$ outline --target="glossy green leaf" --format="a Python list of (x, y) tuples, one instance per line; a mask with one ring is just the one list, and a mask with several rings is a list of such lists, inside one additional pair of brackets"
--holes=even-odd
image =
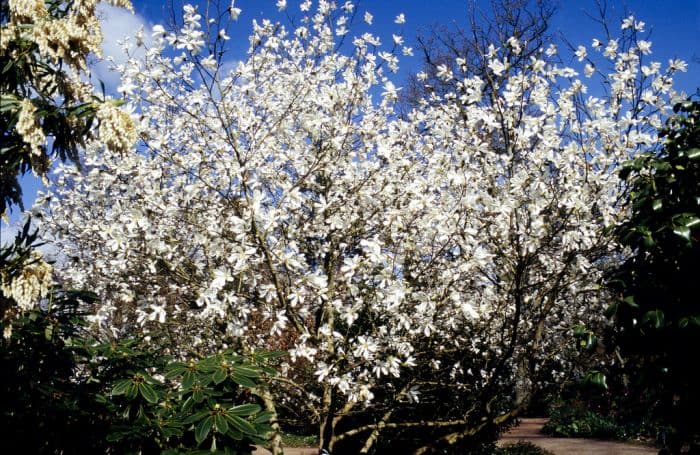
[(201, 421), (195, 428), (195, 439), (199, 445), (207, 438), (214, 423), (214, 416), (209, 416)]
[(179, 362), (175, 362), (168, 366), (166, 370), (165, 377), (169, 379), (173, 379), (182, 374), (186, 371), (187, 367), (184, 363)]
[(202, 389), (198, 388), (193, 391), (192, 396), (193, 397), (191, 397), (195, 403), (201, 403), (206, 397)]
[(226, 417), (230, 425), (243, 433), (250, 434), (255, 434), (257, 433), (255, 429), (251, 423), (235, 415), (227, 414)]
[(187, 417), (183, 420), (183, 424), (188, 425), (200, 421), (209, 415), (209, 411), (201, 411), (199, 412), (191, 415)]
[(130, 381), (130, 385), (126, 388), (125, 395), (127, 398), (132, 399), (136, 398), (138, 394), (138, 385), (135, 381)]
[(257, 378), (260, 374), (260, 370), (247, 367), (245, 367), (239, 366), (235, 366), (232, 368), (234, 372), (240, 375), (252, 378)]
[(630, 295), (631, 296), (626, 296), (623, 300), (624, 304), (625, 303), (631, 307), (635, 308), (639, 308), (639, 306), (640, 305), (636, 304), (634, 296)]
[(131, 386), (133, 380), (129, 379), (123, 379), (125, 380), (121, 380), (116, 383), (112, 390), (112, 395), (116, 396), (123, 395), (126, 393), (127, 389)]
[(257, 383), (248, 377), (237, 374), (236, 375), (235, 373), (230, 376), (233, 381), (240, 385), (244, 387), (252, 388), (256, 387)]
[(696, 216), (689, 216), (685, 221), (685, 227), (689, 228), (693, 228), (698, 226), (699, 224), (700, 226), (700, 218)]
[(226, 419), (223, 415), (218, 414), (214, 416), (214, 424), (216, 428), (216, 430), (220, 433), (226, 433), (228, 430), (229, 426)]
[(269, 422), (269, 421), (275, 414), (272, 412), (268, 411), (264, 411), (259, 414), (253, 421), (254, 424), (257, 424)]
[(255, 354), (260, 358), (265, 359), (274, 359), (286, 356), (289, 353), (286, 351), (277, 350), (279, 351), (260, 352)]
[(195, 402), (192, 396), (189, 396), (184, 402), (182, 406), (181, 411), (186, 413), (191, 411), (195, 403)]
[(228, 376), (228, 372), (227, 370), (223, 368), (219, 368), (212, 374), (211, 378), (215, 384), (219, 384), (225, 380)]
[(141, 396), (150, 403), (154, 404), (159, 401), (159, 397), (157, 393), (154, 388), (150, 385), (146, 383), (141, 383), (138, 385)]
[(612, 318), (617, 312), (619, 305), (615, 303), (614, 304), (610, 304), (606, 309), (604, 313), (607, 318)]
[(236, 406), (230, 409), (229, 409), (228, 413), (232, 415), (242, 416), (244, 417), (252, 415), (257, 413), (261, 411), (261, 407), (256, 404), (244, 404), (242, 405)]
[(187, 391), (191, 389), (196, 379), (195, 373), (189, 370), (186, 370), (182, 375), (181, 385), (182, 385), (183, 390)]

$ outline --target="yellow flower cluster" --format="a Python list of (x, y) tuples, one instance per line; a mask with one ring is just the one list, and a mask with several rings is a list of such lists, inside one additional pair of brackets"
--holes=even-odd
[(39, 300), (47, 295), (52, 284), (52, 275), (53, 269), (51, 265), (43, 261), (40, 253), (33, 251), (31, 261), (23, 267), (20, 273), (10, 280), (6, 280), (5, 276), (0, 276), (0, 289), (4, 295), (14, 300), (22, 311), (31, 310), (39, 301)]
[(32, 162), (33, 170), (39, 173), (44, 173), (48, 164), (47, 158), (43, 152), (42, 147), (45, 142), (45, 137), (42, 129), (35, 115), (37, 109), (30, 100), (25, 98), (21, 100), (18, 121), (16, 125), (17, 132), (21, 135), (23, 139), (30, 147), (31, 153), (30, 158)]
[[(33, 74), (34, 80), (29, 81), (30, 86), (41, 93), (51, 93), (58, 85), (63, 99), (69, 104), (90, 100), (93, 88), (82, 75), (88, 70), (87, 59), (89, 55), (101, 56), (102, 32), (96, 9), (100, 0), (76, 0), (61, 3), (55, 10), (47, 8), (45, 0), (9, 0), (10, 19), (0, 30), (0, 55), (5, 55), (14, 61), (30, 58), (23, 50), (27, 46), (12, 44), (19, 41), (36, 43), (40, 58), (55, 65), (62, 61), (62, 73), (40, 72)], [(137, 139), (133, 122), (129, 116), (112, 105), (99, 106), (97, 116), (100, 121), (100, 134), (104, 144), (117, 151), (126, 151)], [(27, 98), (20, 102), (17, 131), (30, 148), (33, 170), (42, 175), (47, 169), (49, 161), (42, 149), (46, 139), (34, 106)], [(111, 0), (106, 3), (133, 11), (130, 0)]]
[[(102, 32), (96, 13), (97, 0), (80, 0), (74, 1), (63, 17), (55, 17), (47, 9), (43, 0), (9, 0), (10, 13), (11, 17), (8, 26), (8, 35), (16, 37), (17, 25), (33, 25), (29, 38), (38, 45), (40, 56), (54, 62), (63, 61), (72, 67), (83, 71), (87, 70), (86, 58), (91, 53), (99, 57), (101, 53)], [(131, 3), (127, 0), (115, 0), (108, 3), (132, 10)], [(7, 47), (10, 38), (2, 42), (2, 48)]]
[(100, 105), (95, 115), (99, 121), (99, 135), (101, 142), (113, 151), (123, 153), (129, 151), (137, 139), (137, 134), (134, 123), (129, 114), (110, 103), (107, 102)]

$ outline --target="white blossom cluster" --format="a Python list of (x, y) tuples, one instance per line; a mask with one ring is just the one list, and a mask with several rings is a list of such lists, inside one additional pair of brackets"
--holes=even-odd
[[(614, 166), (638, 150), (656, 147), (655, 129), (669, 111), (672, 73), (683, 65), (641, 64), (645, 46), (615, 50), (611, 41), (599, 57), (613, 66), (606, 97), (591, 94), (575, 69), (556, 65), (550, 48), (516, 72), (494, 57), (489, 65), (494, 76), (506, 76), (489, 100), (482, 94), (491, 81), (473, 77), (458, 82), (459, 91), (398, 117), (395, 106), (399, 90), (386, 74), (396, 69), (398, 57), (382, 50), (380, 39), (369, 33), (349, 38), (349, 20), (355, 5), (319, 1), (314, 13), (309, 2), (300, 3), (305, 17), (292, 29), (267, 20), (253, 21), (248, 58), (234, 65), (209, 52), (197, 7), (185, 6), (182, 29), (171, 31), (157, 25), (144, 59), (132, 59), (121, 67), (122, 87), (138, 113), (143, 146), (127, 156), (94, 142), (86, 149), (84, 170), (60, 166), (46, 211), (46, 229), (66, 256), (58, 272), (74, 286), (95, 290), (104, 303), (94, 322), (110, 329), (157, 331), (173, 322), (182, 349), (217, 349), (222, 340), (249, 348), (289, 348), (292, 363), (310, 365), (318, 381), (354, 402), (371, 402), (376, 388), (403, 376), (405, 371), (445, 371), (459, 388), (479, 387), (513, 372), (525, 358), (539, 370), (554, 362), (562, 372), (568, 367), (563, 340), (574, 324), (600, 321), (604, 298), (598, 286), (603, 273), (615, 260), (605, 229), (620, 219), (620, 190)], [(484, 360), (479, 370), (441, 360), (459, 350)], [(420, 400), (421, 389), (414, 383), (404, 394), (411, 401)], [(343, 36), (352, 48), (338, 51)], [(520, 45), (514, 38), (506, 44), (516, 51)]]

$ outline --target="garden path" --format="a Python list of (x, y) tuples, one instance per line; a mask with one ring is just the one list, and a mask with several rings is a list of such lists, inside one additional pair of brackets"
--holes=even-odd
[(551, 437), (540, 432), (547, 419), (541, 418), (523, 418), (518, 426), (505, 433), (497, 443), (501, 446), (514, 443), (520, 441), (529, 442), (551, 452), (555, 455), (570, 455), (574, 454), (589, 455), (649, 455), (658, 453), (658, 449), (643, 445), (590, 439), (574, 438), (561, 438)]
[[(520, 424), (504, 434), (498, 442), (499, 446), (516, 443), (520, 441), (530, 442), (556, 455), (654, 455), (658, 453), (657, 449), (643, 445), (590, 439), (572, 438), (561, 438), (551, 437), (540, 432), (547, 419), (543, 418), (522, 418)], [(285, 448), (285, 455), (318, 455), (318, 449), (311, 448)], [(265, 455), (271, 453), (265, 449), (259, 448), (253, 455)]]

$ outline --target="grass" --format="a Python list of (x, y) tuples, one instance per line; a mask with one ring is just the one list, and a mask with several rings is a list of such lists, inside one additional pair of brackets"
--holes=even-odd
[(282, 443), (284, 447), (318, 447), (319, 441), (317, 435), (300, 435), (288, 433), (282, 433)]
[(497, 449), (496, 455), (553, 455), (552, 453), (537, 446), (529, 442), (518, 442), (518, 443), (506, 445)]

